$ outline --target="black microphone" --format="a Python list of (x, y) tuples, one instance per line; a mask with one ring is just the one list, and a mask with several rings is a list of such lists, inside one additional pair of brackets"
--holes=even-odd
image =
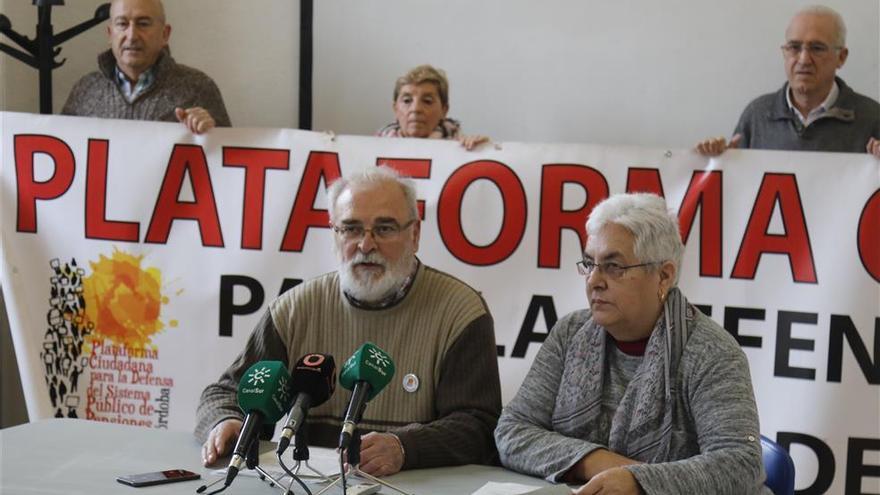
[(368, 341), (360, 347), (344, 364), (339, 381), (343, 387), (352, 391), (350, 400), (345, 415), (339, 441), (339, 449), (345, 449), (349, 446), (353, 433), (361, 419), (367, 403), (389, 383), (395, 372), (395, 366), (390, 356), (383, 350)]
[(238, 391), (238, 398), (239, 406), (246, 415), (245, 420), (235, 446), (227, 471), (226, 479), (224, 485), (229, 486), (240, 470), (253, 446), (259, 439), (259, 433), (263, 424), (273, 424), (279, 420), (290, 403), (289, 384), (289, 376), (285, 364), (279, 361), (259, 361), (250, 367), (240, 380)]
[(289, 446), (291, 438), (298, 432), (305, 420), (309, 408), (318, 406), (327, 401), (335, 390), (336, 380), (336, 368), (333, 356), (319, 353), (311, 353), (305, 355), (297, 361), (291, 372), (291, 382), (290, 389), (296, 398), (288, 416), (288, 420), (281, 433), (276, 453), (280, 456)]

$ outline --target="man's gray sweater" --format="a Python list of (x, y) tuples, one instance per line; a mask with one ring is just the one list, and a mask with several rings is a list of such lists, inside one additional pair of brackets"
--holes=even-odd
[(799, 151), (816, 151), (865, 153), (867, 144), (871, 136), (880, 140), (880, 103), (855, 92), (842, 79), (837, 78), (839, 93), (837, 100), (825, 115), (805, 127), (789, 107), (786, 100), (787, 84), (778, 91), (758, 97), (747, 106), (739, 120), (735, 132), (742, 135), (741, 148)]
[(98, 56), (99, 70), (86, 75), (75, 84), (62, 110), (62, 114), (103, 118), (176, 122), (175, 108), (190, 108), (196, 106), (206, 109), (214, 119), (217, 126), (229, 127), (231, 123), (220, 92), (213, 80), (201, 71), (176, 63), (167, 50), (161, 54), (155, 65), (155, 81), (131, 102), (127, 100), (115, 79), (116, 61), (111, 51), (107, 50)]

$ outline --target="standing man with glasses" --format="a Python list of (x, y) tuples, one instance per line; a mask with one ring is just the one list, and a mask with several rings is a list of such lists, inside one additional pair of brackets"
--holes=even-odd
[[(391, 383), (370, 402), (358, 427), (363, 431), (373, 431), (362, 438), (360, 470), (376, 476), (390, 475), (404, 469), (490, 462), (497, 457), (492, 436), (502, 404), (492, 317), (479, 293), (458, 279), (422, 264), (416, 256), (421, 233), (414, 185), (388, 167), (376, 167), (334, 182), (328, 190), (330, 220), (334, 235), (334, 249), (340, 268), (294, 287), (274, 300), (250, 337), (244, 350), (220, 378), (204, 390), (198, 408), (196, 434), (204, 443), (201, 455), (206, 466), (230, 451), (242, 425), (243, 414), (236, 404), (236, 389), (244, 371), (259, 360), (280, 360), (291, 366), (301, 355), (312, 352), (332, 354), (340, 364), (367, 340), (389, 352), (398, 370)], [(312, 445), (336, 447), (348, 395), (339, 391), (324, 404), (310, 410), (307, 435)]]
[(697, 145), (697, 151), (707, 156), (717, 156), (727, 149), (736, 147), (762, 149), (870, 153), (880, 158), (880, 104), (868, 97), (855, 92), (836, 74), (846, 61), (849, 53), (846, 43), (846, 28), (842, 17), (833, 9), (823, 6), (812, 6), (799, 11), (791, 20), (785, 34), (785, 43), (781, 46), (787, 82), (779, 91), (759, 97), (750, 103), (741, 116), (730, 142), (724, 137), (708, 139)]
[(577, 271), (584, 276), (588, 308), (569, 313), (556, 323), (539, 351), (517, 395), (504, 408), (495, 433), (500, 459), (506, 467), (555, 482), (584, 483), (576, 495), (611, 494), (769, 494), (764, 478), (757, 411), (746, 358), (733, 336), (690, 304), (677, 285), (683, 250), (677, 219), (661, 197), (649, 194), (616, 194), (593, 208), (586, 225), (588, 242)]

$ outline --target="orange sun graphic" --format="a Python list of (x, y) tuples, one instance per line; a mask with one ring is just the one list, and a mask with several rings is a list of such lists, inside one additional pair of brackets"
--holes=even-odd
[[(94, 323), (95, 337), (105, 337), (118, 344), (141, 347), (151, 343), (151, 337), (161, 331), (165, 326), (160, 317), (161, 305), (168, 302), (168, 298), (161, 294), (161, 272), (155, 267), (141, 269), (141, 261), (144, 255), (136, 256), (115, 249), (111, 259), (101, 254), (97, 262), (90, 262), (92, 273), (83, 280), (83, 293), (85, 301), (85, 315), (88, 321)], [(171, 321), (169, 326), (176, 326), (177, 321)]]

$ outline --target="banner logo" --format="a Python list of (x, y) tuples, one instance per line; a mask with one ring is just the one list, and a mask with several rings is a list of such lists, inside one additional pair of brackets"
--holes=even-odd
[(67, 263), (53, 258), (49, 263), (52, 270), (49, 289), (49, 308), (46, 315), (48, 326), (44, 334), (40, 358), (44, 366), (45, 372), (44, 378), (55, 417), (78, 418), (76, 409), (80, 406), (79, 381), (81, 375), (88, 365), (88, 359), (83, 356), (83, 345), (86, 338), (94, 331), (94, 324), (84, 319), (85, 303), (83, 292), (83, 280), (85, 272), (74, 259)]
[[(168, 303), (168, 297), (162, 293), (162, 274), (157, 267), (141, 268), (143, 255), (137, 256), (115, 249), (111, 257), (100, 255), (98, 261), (90, 263), (92, 272), (83, 282), (83, 291), (85, 302), (85, 315), (88, 321), (94, 324), (96, 334), (115, 343), (135, 347), (144, 347), (151, 344), (151, 338), (163, 330), (166, 324), (160, 319), (161, 305)], [(170, 320), (168, 325), (175, 328), (178, 324), (177, 320)]]
[[(65, 262), (59, 259), (50, 260), (48, 327), (44, 335), (40, 357), (45, 366), (45, 381), (55, 417), (80, 418), (79, 408), (83, 406), (86, 419), (167, 429), (171, 403), (172, 378), (158, 375), (155, 369), (159, 359), (159, 349), (152, 341), (153, 337), (165, 329), (166, 325), (161, 318), (161, 306), (170, 300), (162, 292), (162, 277), (158, 268), (141, 268), (142, 257), (115, 249), (111, 256), (100, 255), (97, 262), (89, 262), (90, 274), (73, 259)], [(169, 320), (167, 327), (178, 327), (177, 320)], [(87, 380), (85, 387), (80, 386), (83, 379)]]

